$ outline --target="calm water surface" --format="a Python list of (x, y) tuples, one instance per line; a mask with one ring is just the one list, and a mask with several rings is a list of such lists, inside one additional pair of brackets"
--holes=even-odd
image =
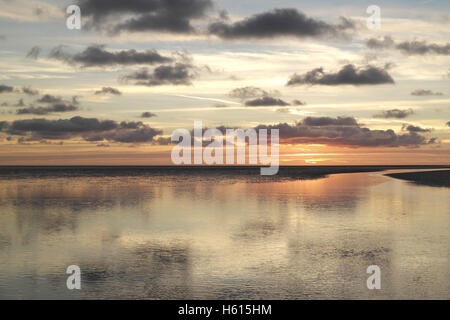
[[(67, 299), (113, 298), (136, 299), (315, 299), (377, 299), (381, 298), (450, 299), (450, 189), (420, 186), (372, 173), (354, 173), (333, 175), (315, 180), (263, 182), (246, 178), (208, 176), (96, 177), (0, 179), (0, 298)], [(69, 291), (66, 287), (66, 267), (74, 264), (81, 267), (82, 290)], [(369, 265), (379, 265), (382, 271), (382, 289), (370, 291), (366, 287), (366, 270)]]

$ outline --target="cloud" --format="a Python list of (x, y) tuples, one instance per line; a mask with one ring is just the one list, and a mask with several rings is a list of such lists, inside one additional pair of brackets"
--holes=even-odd
[(418, 89), (411, 92), (411, 95), (416, 96), (440, 96), (444, 94), (440, 92), (434, 92), (430, 90), (420, 89)]
[(100, 90), (94, 92), (95, 95), (109, 94), (116, 95), (120, 95), (122, 94), (118, 89), (110, 87), (104, 87)]
[(0, 121), (0, 130), (1, 130), (5, 129), (9, 127), (9, 123), (6, 121)]
[(41, 97), (41, 98), (36, 101), (39, 103), (46, 103), (48, 104), (59, 103), (63, 102), (63, 99), (60, 97), (55, 96), (47, 94), (46, 94)]
[(254, 99), (255, 100), (250, 100), (244, 103), (247, 106), (289, 106), (290, 104), (286, 102), (281, 99), (274, 98), (269, 96), (263, 96), (265, 97)]
[(155, 136), (162, 134), (162, 131), (150, 127), (140, 122), (123, 122), (119, 123), (112, 120), (99, 120), (95, 118), (85, 118), (78, 116), (70, 119), (61, 119), (57, 120), (39, 119), (17, 120), (10, 123), (6, 122), (0, 123), (0, 128), (5, 132), (16, 135), (28, 136), (30, 133), (32, 138), (41, 139), (68, 139), (76, 137), (80, 137), (86, 141), (91, 141), (100, 142), (105, 140), (108, 141), (128, 143), (132, 143), (151, 142)]
[(375, 49), (381, 49), (393, 47), (395, 44), (394, 40), (389, 36), (383, 36), (385, 37), (381, 40), (380, 40), (373, 38), (369, 39), (366, 41), (366, 45), (368, 48)]
[(286, 108), (278, 108), (276, 111), (276, 112), (285, 114), (289, 114), (294, 113), (292, 112), (296, 109)]
[[(291, 104), (277, 97), (282, 95), (278, 90), (273, 90), (267, 91), (263, 89), (256, 87), (248, 86), (234, 89), (227, 94), (232, 98), (238, 99), (245, 102), (246, 106), (254, 107), (259, 106), (290, 106)], [(301, 105), (304, 103), (298, 100), (294, 100), (291, 105)]]
[(335, 73), (326, 73), (323, 68), (316, 68), (302, 75), (295, 74), (291, 76), (286, 86), (307, 85), (327, 85), (331, 86), (342, 85), (356, 85), (354, 86), (365, 85), (394, 84), (394, 81), (387, 71), (384, 69), (372, 66), (366, 66), (361, 68), (357, 68), (351, 64), (346, 64), (342, 69)]
[(87, 27), (93, 27), (99, 30), (105, 30), (111, 33), (115, 33), (123, 31), (131, 32), (148, 31), (179, 33), (192, 33), (196, 31), (192, 25), (192, 20), (199, 19), (205, 17), (208, 10), (213, 7), (213, 2), (209, 0), (129, 0), (125, 2), (122, 0), (112, 0), (108, 1), (100, 0), (79, 0), (78, 4), (82, 10), (84, 16), (90, 19)]
[(306, 105), (306, 102), (298, 100), (293, 100), (292, 103), (292, 105), (297, 106), (302, 106)]
[[(49, 94), (46, 94), (36, 101), (38, 103), (50, 104), (65, 103), (69, 103), (69, 102), (64, 100), (62, 97), (58, 96), (54, 96)], [(73, 96), (71, 100), (71, 103), (75, 105), (77, 105), (79, 104), (78, 100), (78, 96)]]
[(410, 42), (403, 42), (396, 45), (396, 48), (405, 54), (410, 55), (424, 55), (429, 54), (446, 55), (450, 55), (450, 43), (443, 45), (433, 44), (429, 44), (425, 41), (412, 41)]
[(42, 8), (38, 7), (33, 9), (33, 13), (38, 16), (40, 16), (44, 14), (45, 12), (46, 11)]
[(153, 113), (149, 112), (144, 112), (141, 114), (141, 118), (149, 118), (156, 117), (157, 115)]
[(93, 45), (88, 47), (83, 51), (74, 55), (64, 52), (63, 47), (61, 46), (56, 47), (51, 50), (49, 57), (53, 59), (60, 60), (72, 65), (77, 65), (84, 68), (93, 67), (101, 67), (121, 65), (141, 65), (145, 64), (150, 65), (172, 62), (172, 58), (163, 56), (155, 50), (148, 50), (140, 52), (133, 49), (114, 52), (106, 51), (104, 45)]
[(51, 113), (66, 112), (70, 112), (78, 110), (78, 107), (71, 104), (60, 103), (56, 103), (48, 107), (37, 107), (31, 106), (26, 108), (18, 109), (15, 113), (19, 115), (25, 114), (44, 115)]
[(0, 85), (0, 94), (3, 93), (10, 93), (14, 91), (14, 87), (5, 85)]
[(303, 124), (304, 124), (308, 126), (356, 126), (358, 125), (357, 120), (351, 117), (339, 117), (335, 118), (327, 117), (308, 117), (303, 120)]
[(414, 111), (411, 109), (404, 110), (396, 109), (392, 109), (390, 110), (382, 111), (382, 113), (374, 115), (373, 117), (378, 118), (386, 118), (384, 119), (393, 118), (402, 119), (414, 114)]
[(381, 40), (374, 38), (369, 39), (365, 42), (367, 47), (373, 49), (383, 49), (394, 48), (407, 55), (425, 55), (429, 54), (442, 55), (450, 55), (450, 42), (442, 45), (433, 43), (429, 43), (426, 41), (419, 41), (415, 40), (413, 41), (395, 42), (390, 36), (386, 36)]
[(174, 65), (166, 65), (160, 66), (156, 68), (151, 72), (146, 68), (145, 68), (122, 77), (122, 80), (127, 81), (134, 81), (136, 85), (152, 86), (171, 85), (192, 85), (191, 81), (195, 76), (193, 72), (193, 66), (189, 64), (181, 63), (177, 63)]
[[(65, 101), (62, 97), (45, 94), (35, 101), (40, 104), (45, 104), (45, 107), (41, 106), (37, 106), (31, 105), (29, 107), (18, 109), (15, 114), (21, 115), (25, 114), (44, 115), (52, 113), (66, 112), (70, 112), (75, 111), (79, 109), (77, 105), (79, 104), (76, 96), (72, 97), (72, 101)], [(23, 87), (21, 90), (29, 95), (37, 95), (39, 91), (28, 88)], [(16, 106), (24, 107), (23, 99), (21, 99), (21, 104)]]
[(72, 104), (77, 105), (79, 104), (78, 98), (80, 97), (78, 96), (72, 96)]
[(241, 100), (245, 100), (253, 98), (260, 98), (268, 96), (279, 96), (280, 92), (276, 90), (268, 91), (262, 89), (257, 87), (249, 86), (247, 87), (237, 88), (232, 90), (228, 95), (232, 98), (240, 99)]
[(23, 99), (19, 99), (19, 101), (13, 106), (18, 107), (23, 107), (25, 104)]
[(410, 125), (403, 125), (402, 130), (405, 130), (410, 132), (411, 133), (422, 133), (431, 132), (431, 129), (424, 129), (418, 126)]
[(41, 49), (39, 46), (33, 46), (29, 51), (26, 56), (26, 58), (37, 60), (39, 56), (40, 55)]
[(449, 121), (445, 124), (450, 127), (450, 122), (450, 121)]
[(428, 144), (430, 141), (423, 136), (415, 132), (409, 132), (405, 134), (396, 134), (392, 129), (384, 130), (373, 130), (364, 127), (351, 117), (339, 117), (335, 118), (327, 117), (308, 117), (295, 124), (280, 123), (275, 125), (259, 125), (254, 129), (279, 129), (280, 138), (288, 143), (321, 143), (329, 145), (336, 145), (354, 147), (403, 147), (401, 146), (412, 147)]
[(94, 118), (85, 118), (77, 116), (70, 119), (49, 120), (47, 119), (38, 119), (18, 120), (14, 121), (10, 124), (8, 129), (10, 133), (24, 135), (29, 132), (38, 135), (58, 138), (88, 132), (111, 130), (117, 128), (118, 124), (114, 121), (110, 120), (100, 121)]
[(27, 86), (29, 87), (24, 86), (21, 88), (17, 88), (10, 86), (4, 85), (0, 85), (0, 94), (3, 93), (15, 93), (20, 94), (20, 93), (33, 96), (39, 94), (39, 91), (31, 88), (31, 87)]
[(32, 87), (22, 87), (21, 91), (23, 91), (21, 92), (27, 95), (34, 96), (39, 94), (39, 91), (31, 88)]
[(103, 140), (116, 142), (127, 143), (141, 143), (152, 142), (155, 136), (162, 134), (162, 131), (146, 126), (141, 127), (136, 129), (125, 129), (119, 128), (119, 129), (108, 132), (97, 134), (86, 139), (88, 141), (103, 141)]
[(208, 28), (209, 33), (225, 39), (250, 39), (248, 38), (258, 39), (271, 38), (283, 36), (292, 36), (300, 38), (313, 37), (313, 38), (328, 37), (344, 37), (348, 36), (346, 31), (355, 29), (355, 24), (351, 21), (342, 17), (340, 24), (334, 25), (327, 23), (323, 21), (308, 17), (303, 13), (295, 9), (285, 8), (287, 9), (276, 9), (255, 15), (230, 24), (222, 21), (210, 24)]

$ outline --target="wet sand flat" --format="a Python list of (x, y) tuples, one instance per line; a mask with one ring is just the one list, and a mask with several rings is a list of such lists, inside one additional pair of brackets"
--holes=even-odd
[(450, 187), (450, 170), (441, 170), (437, 171), (418, 172), (396, 173), (388, 174), (386, 175), (394, 178), (405, 180), (413, 182), (417, 184), (424, 185), (442, 187)]

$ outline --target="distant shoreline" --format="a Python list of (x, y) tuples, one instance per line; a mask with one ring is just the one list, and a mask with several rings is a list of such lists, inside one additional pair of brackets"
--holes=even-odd
[(416, 166), (407, 165), (403, 166), (281, 166), (277, 176), (266, 178), (260, 176), (260, 166), (0, 166), (0, 179), (23, 178), (27, 178), (34, 177), (38, 178), (53, 177), (92, 177), (139, 176), (159, 176), (163, 175), (180, 176), (212, 176), (253, 177), (266, 180), (283, 179), (316, 179), (325, 177), (331, 174), (367, 172), (378, 172), (387, 170), (406, 169), (441, 169), (450, 168), (450, 165), (433, 166)]
[(389, 176), (393, 178), (404, 180), (412, 182), (416, 184), (431, 186), (440, 187), (445, 187), (450, 188), (450, 170), (442, 170), (440, 171), (414, 172), (386, 174), (386, 176)]

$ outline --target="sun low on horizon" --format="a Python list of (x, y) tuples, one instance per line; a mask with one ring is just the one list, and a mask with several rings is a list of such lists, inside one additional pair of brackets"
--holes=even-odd
[(246, 1), (226, 0), (128, 1), (76, 0), (70, 1), (0, 0), (0, 165), (171, 165), (171, 134), (180, 127), (191, 131), (195, 121), (202, 121), (205, 128), (270, 128), (279, 130), (281, 165), (450, 165), (450, 14), (450, 3), (446, 1), (378, 1), (374, 7), (371, 2), (329, 1)]

